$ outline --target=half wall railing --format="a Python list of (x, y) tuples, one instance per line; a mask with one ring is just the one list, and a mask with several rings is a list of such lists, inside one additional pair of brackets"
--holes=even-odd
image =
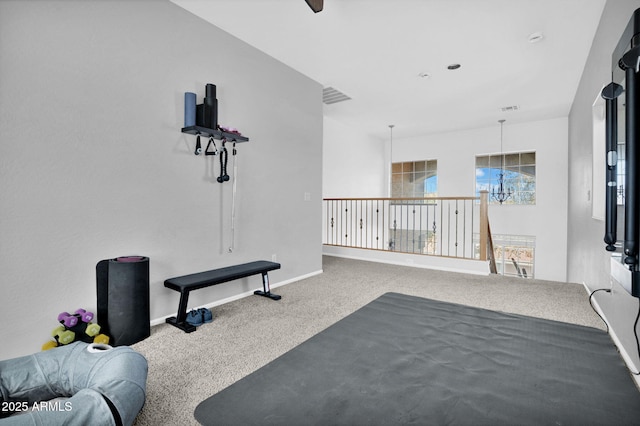
[(436, 197), (412, 198), (323, 198), (323, 244), (327, 245), (437, 256), (493, 261), (488, 216), (488, 192), (482, 191), (479, 197)]

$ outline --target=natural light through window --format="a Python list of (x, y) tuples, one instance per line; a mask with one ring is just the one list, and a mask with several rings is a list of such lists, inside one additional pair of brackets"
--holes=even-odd
[(625, 176), (626, 163), (625, 158), (625, 142), (618, 142), (617, 149), (617, 155), (618, 159), (616, 173), (617, 171), (617, 205), (624, 205), (624, 198)]
[(519, 204), (530, 205), (536, 203), (536, 152), (523, 152), (521, 153), (499, 154), (480, 156), (476, 156), (476, 196), (479, 196), (480, 191), (485, 190), (489, 192), (489, 203), (497, 203), (490, 194), (499, 190), (499, 184), (500, 174), (503, 173), (504, 185), (504, 191), (511, 191), (511, 195), (503, 204)]
[(392, 164), (392, 186), (391, 197), (396, 198), (433, 197), (437, 196), (437, 160), (424, 160), (420, 161), (395, 163)]
[[(536, 240), (535, 236), (522, 235), (492, 234), (492, 239), (497, 272), (499, 274), (514, 276), (531, 279), (535, 277), (535, 252)], [(479, 234), (474, 234), (475, 246), (475, 257), (479, 259)]]

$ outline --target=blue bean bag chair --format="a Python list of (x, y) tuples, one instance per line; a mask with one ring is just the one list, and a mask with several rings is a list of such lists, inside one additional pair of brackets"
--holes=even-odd
[[(0, 361), (0, 418), (0, 426), (43, 425), (131, 425), (145, 402), (148, 365), (145, 357), (127, 346), (117, 347), (79, 342), (27, 356)], [(69, 399), (54, 399), (62, 397)]]

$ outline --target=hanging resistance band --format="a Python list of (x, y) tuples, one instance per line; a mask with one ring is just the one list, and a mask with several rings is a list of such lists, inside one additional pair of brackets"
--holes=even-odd
[(202, 151), (200, 138), (200, 134), (198, 134), (197, 137), (196, 141), (196, 145), (194, 153), (196, 155), (200, 155)]
[(218, 182), (221, 183), (228, 181), (230, 178), (227, 173), (228, 153), (226, 146), (226, 139), (222, 139), (222, 148), (219, 159), (220, 159), (220, 175), (217, 179)]
[[(218, 154), (218, 150), (213, 137), (212, 135), (209, 139), (208, 145), (207, 146), (205, 150), (205, 155), (216, 155)], [(210, 151), (210, 148), (213, 144), (213, 151)]]

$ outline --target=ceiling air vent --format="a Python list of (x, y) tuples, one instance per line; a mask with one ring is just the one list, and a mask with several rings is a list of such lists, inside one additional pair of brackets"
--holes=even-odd
[(343, 93), (331, 87), (327, 87), (323, 89), (323, 103), (328, 104), (332, 104), (352, 99)]
[(501, 111), (504, 112), (509, 112), (518, 111), (520, 107), (517, 105), (513, 105), (511, 106), (506, 106), (501, 108)]

